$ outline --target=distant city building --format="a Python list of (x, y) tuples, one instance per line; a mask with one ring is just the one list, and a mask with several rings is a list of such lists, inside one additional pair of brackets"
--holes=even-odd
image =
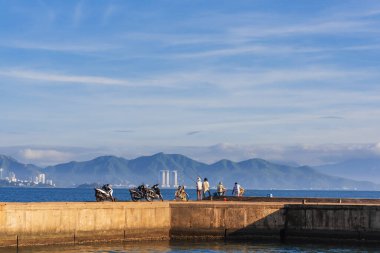
[(16, 182), (17, 180), (16, 176), (14, 172), (10, 171), (9, 174), (9, 181), (12, 182)]
[(3, 182), (0, 182), (1, 185), (17, 186), (21, 187), (30, 186), (28, 187), (34, 186), (37, 184), (46, 184), (55, 187), (54, 182), (50, 179), (46, 179), (46, 175), (43, 173), (39, 174), (33, 178), (34, 177), (29, 178), (28, 180), (22, 179), (18, 179), (16, 178), (16, 174), (12, 171), (10, 171), (10, 168), (6, 169), (10, 172), (6, 173), (9, 175), (4, 178), (3, 177), (4, 168), (0, 168), (0, 179), (2, 179), (8, 181), (7, 183)]
[[(178, 187), (178, 174), (176, 170), (171, 171), (172, 176), (172, 180), (170, 180), (170, 171), (168, 170), (161, 170), (161, 176), (162, 180), (161, 185), (163, 187), (168, 188), (172, 186), (173, 187)], [(172, 185), (170, 185), (170, 182), (172, 182)]]
[(171, 185), (175, 188), (179, 187), (178, 186), (178, 175), (177, 170), (173, 170), (172, 173), (173, 180), (171, 181), (173, 181), (173, 185)]
[(46, 180), (45, 181), (46, 175), (43, 173), (42, 173), (38, 175), (38, 183), (40, 183), (45, 184)]

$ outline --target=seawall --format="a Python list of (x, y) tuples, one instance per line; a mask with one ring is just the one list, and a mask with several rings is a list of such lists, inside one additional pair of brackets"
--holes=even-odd
[(110, 202), (44, 202), (42, 203), (0, 203), (0, 246), (34, 245), (41, 244), (78, 243), (90, 241), (133, 240), (138, 240), (142, 238), (152, 240), (169, 240), (170, 216), (169, 203), (156, 202), (152, 203)]
[(17, 246), (43, 244), (76, 243), (99, 241), (194, 239), (267, 239), (275, 241), (308, 240), (326, 240), (330, 241), (343, 240), (373, 242), (380, 242), (380, 205), (329, 203), (307, 204), (299, 204), (279, 202), (208, 201), (196, 202), (166, 202), (94, 202), (0, 203), (0, 246)]

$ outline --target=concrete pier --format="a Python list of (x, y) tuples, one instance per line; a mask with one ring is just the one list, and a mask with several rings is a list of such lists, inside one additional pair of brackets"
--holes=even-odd
[(43, 244), (76, 243), (99, 241), (194, 239), (267, 239), (275, 241), (310, 240), (321, 240), (332, 241), (343, 240), (367, 242), (380, 242), (380, 205), (360, 203), (310, 203), (298, 204), (291, 201), (287, 202), (213, 201), (189, 202), (165, 202), (74, 202), (66, 203), (62, 202), (34, 203), (0, 203), (0, 246), (17, 246)]
[(95, 241), (130, 240), (139, 240), (142, 238), (149, 240), (169, 240), (170, 216), (169, 203), (156, 202), (152, 203), (110, 202), (45, 202), (43, 203), (0, 203), (0, 246), (15, 246), (43, 244), (76, 243)]

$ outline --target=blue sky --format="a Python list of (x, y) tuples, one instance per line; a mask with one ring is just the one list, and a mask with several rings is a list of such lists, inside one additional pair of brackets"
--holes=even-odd
[(179, 1), (14, 1), (0, 0), (0, 152), (27, 162), (45, 164), (92, 158), (98, 155), (109, 154), (132, 158), (157, 152), (182, 153), (203, 161), (213, 161), (223, 158), (238, 160), (256, 157), (281, 161), (294, 161), (304, 164), (327, 163), (354, 157), (380, 156), (380, 143), (380, 2), (376, 1)]

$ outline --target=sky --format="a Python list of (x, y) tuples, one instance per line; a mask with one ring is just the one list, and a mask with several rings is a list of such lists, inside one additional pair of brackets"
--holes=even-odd
[(99, 155), (115, 155), (130, 159), (159, 152), (180, 153), (201, 161), (210, 162), (225, 158), (237, 161), (257, 157), (271, 160), (312, 165), (337, 162), (353, 158), (380, 157), (380, 1), (366, 1), (315, 0), (307, 1), (286, 0), (238, 1), (211, 0), (167, 1), (110, 1), (0, 0), (0, 153), (11, 156), (24, 162), (47, 165), (70, 161), (91, 159)]

